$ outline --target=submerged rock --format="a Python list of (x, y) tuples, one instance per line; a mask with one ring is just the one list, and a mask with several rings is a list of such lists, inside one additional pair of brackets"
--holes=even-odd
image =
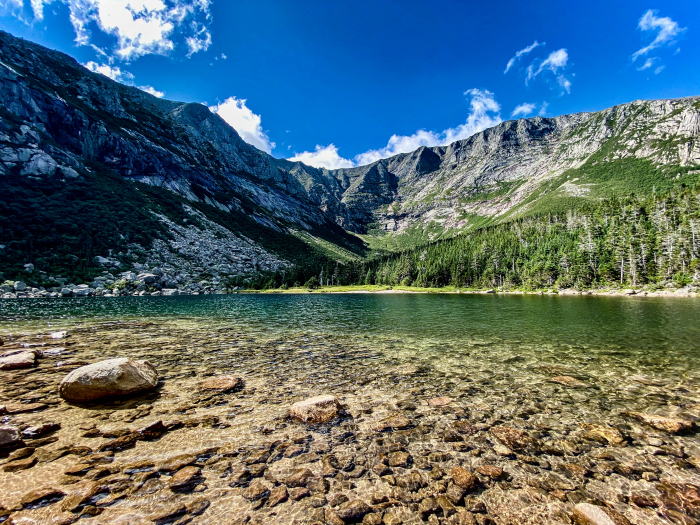
[(21, 441), (20, 434), (17, 428), (10, 426), (0, 426), (0, 449), (13, 447), (20, 444)]
[(294, 403), (290, 409), (290, 415), (305, 422), (312, 422), (316, 423), (329, 421), (338, 415), (340, 411), (340, 404), (337, 398), (331, 395), (322, 395), (310, 398)]
[(61, 397), (69, 401), (81, 402), (90, 401), (109, 396), (122, 396), (150, 390), (156, 386), (158, 379), (158, 374), (155, 368), (146, 360), (138, 361), (127, 358), (116, 358), (95, 363), (78, 368), (66, 376), (60, 384), (59, 392)]
[(573, 518), (576, 525), (632, 525), (623, 515), (611, 509), (598, 506), (587, 503), (582, 503), (575, 506)]
[(36, 360), (36, 356), (34, 352), (27, 351), (25, 352), (21, 352), (3, 357), (0, 357), (0, 370), (8, 370), (25, 368), (29, 368), (35, 365)]
[(628, 415), (649, 425), (657, 429), (670, 433), (676, 433), (687, 430), (693, 427), (693, 422), (678, 418), (666, 417), (653, 414), (649, 414), (634, 412), (630, 412)]
[(242, 386), (242, 382), (241, 379), (233, 376), (216, 376), (199, 383), (198, 388), (200, 391), (204, 391), (227, 392), (238, 388)]

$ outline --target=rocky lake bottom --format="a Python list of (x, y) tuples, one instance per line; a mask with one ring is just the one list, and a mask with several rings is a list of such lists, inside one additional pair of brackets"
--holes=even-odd
[[(29, 304), (21, 301), (3, 301), (0, 355), (18, 348), (37, 349), (36, 367), (0, 371), (0, 419), (21, 433), (22, 443), (0, 451), (0, 523), (26, 524), (259, 523), (482, 524), (566, 523), (700, 524), (700, 371), (696, 365), (698, 304), (692, 299), (638, 303), (632, 298), (348, 297), (285, 297), (116, 299), (110, 304), (87, 298)], [(88, 405), (69, 404), (59, 396), (59, 383), (73, 369), (111, 357), (147, 359), (159, 373), (157, 389), (139, 396)], [(343, 408), (329, 422), (305, 423), (289, 416), (292, 403), (321, 394), (335, 395)], [(590, 514), (591, 504), (605, 512)]]

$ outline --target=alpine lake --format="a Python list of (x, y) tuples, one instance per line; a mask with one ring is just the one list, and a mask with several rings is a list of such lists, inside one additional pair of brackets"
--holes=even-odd
[[(0, 522), (19, 524), (246, 524), (362, 523), (379, 524), (571, 524), (576, 504), (590, 503), (611, 509), (611, 523), (656, 524), (700, 524), (700, 302), (693, 299), (575, 296), (420, 294), (310, 294), (279, 294), (0, 300), (0, 351), (24, 346), (42, 351), (35, 368), (0, 371), (0, 401), (3, 423), (23, 431), (23, 448), (0, 453)], [(59, 382), (77, 367), (115, 357), (146, 359), (159, 371), (158, 387), (145, 395), (87, 405), (69, 404), (58, 396)], [(305, 423), (289, 416), (292, 403), (321, 394), (335, 395), (343, 406), (337, 417), (323, 423)], [(202, 390), (200, 384), (221, 374), (241, 379), (239, 387), (225, 392)]]

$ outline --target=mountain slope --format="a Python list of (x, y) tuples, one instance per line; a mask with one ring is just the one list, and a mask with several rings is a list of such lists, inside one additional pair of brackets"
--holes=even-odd
[(70, 57), (0, 31), (0, 172), (5, 190), (0, 197), (0, 271), (13, 277), (29, 262), (47, 272), (97, 272), (94, 256), (112, 257), (127, 266), (135, 261), (155, 265), (174, 261), (189, 275), (212, 271), (237, 279), (265, 273), (303, 279), (329, 266), (367, 256), (371, 252), (360, 236), (376, 248), (394, 250), (454, 235), (484, 225), (540, 213), (555, 213), (599, 203), (603, 197), (661, 193), (695, 183), (700, 172), (700, 98), (636, 102), (598, 112), (508, 121), (447, 146), (420, 149), (353, 169), (327, 170), (275, 158), (244, 142), (236, 131), (204, 105), (163, 100), (86, 70)]

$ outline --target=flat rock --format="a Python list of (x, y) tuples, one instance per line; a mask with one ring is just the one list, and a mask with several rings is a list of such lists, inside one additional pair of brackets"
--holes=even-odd
[(611, 509), (586, 503), (581, 503), (575, 506), (573, 516), (574, 522), (578, 525), (631, 525), (629, 520), (619, 513)]
[(431, 399), (428, 402), (429, 405), (433, 407), (439, 407), (446, 406), (452, 403), (452, 399), (450, 397), (444, 396), (443, 397), (439, 397)]
[(304, 487), (314, 476), (313, 472), (309, 469), (296, 469), (289, 475), (280, 480), (289, 487)]
[(8, 448), (21, 444), (21, 439), (20, 434), (17, 428), (10, 426), (0, 426), (0, 449), (4, 448)]
[(489, 428), (489, 432), (506, 446), (513, 450), (519, 451), (531, 448), (536, 448), (539, 443), (526, 432), (518, 429), (502, 426)]
[(693, 428), (693, 422), (678, 418), (666, 417), (653, 414), (649, 414), (636, 412), (630, 412), (626, 414), (659, 430), (674, 434), (683, 431)]
[(571, 376), (567, 376), (563, 375), (565, 376), (560, 376), (552, 377), (550, 381), (561, 384), (568, 387), (575, 388), (587, 388), (588, 386), (587, 384)]
[(44, 502), (53, 501), (53, 500), (57, 501), (61, 499), (65, 496), (64, 492), (56, 488), (51, 487), (47, 487), (31, 491), (21, 498), (20, 503), (23, 507), (33, 506), (38, 505)]
[(201, 391), (207, 391), (226, 392), (242, 387), (242, 379), (232, 376), (216, 376), (199, 383), (198, 388)]
[(582, 424), (581, 427), (588, 431), (586, 437), (590, 437), (599, 440), (603, 440), (610, 444), (620, 444), (624, 442), (624, 438), (620, 431), (613, 427), (595, 424)]
[(203, 481), (200, 468), (193, 466), (189, 466), (181, 469), (174, 474), (170, 481), (169, 486), (172, 491), (187, 491)]
[(323, 395), (310, 398), (294, 403), (290, 409), (290, 415), (305, 422), (309, 422), (316, 423), (329, 421), (338, 415), (341, 407), (337, 397), (330, 395)]
[(20, 352), (15, 354), (0, 358), (0, 370), (7, 370), (27, 368), (33, 367), (36, 362), (36, 356), (34, 352), (25, 351), (27, 352)]
[(281, 503), (282, 503), (288, 499), (288, 494), (286, 486), (280, 484), (280, 486), (273, 488), (270, 492), (267, 503), (268, 507), (273, 507)]
[(400, 430), (409, 428), (411, 425), (411, 421), (407, 417), (400, 415), (395, 415), (384, 420), (374, 425), (374, 430), (379, 432), (391, 429), (394, 430)]
[(367, 514), (371, 512), (371, 509), (368, 504), (361, 500), (357, 499), (356, 500), (348, 501), (341, 504), (335, 512), (343, 521), (354, 521), (362, 519)]
[(153, 389), (156, 385), (158, 380), (158, 374), (155, 368), (146, 360), (138, 361), (128, 358), (116, 358), (95, 363), (78, 368), (67, 375), (61, 382), (59, 389), (60, 396), (68, 401), (81, 402), (90, 401), (109, 396), (120, 396), (133, 394)]

